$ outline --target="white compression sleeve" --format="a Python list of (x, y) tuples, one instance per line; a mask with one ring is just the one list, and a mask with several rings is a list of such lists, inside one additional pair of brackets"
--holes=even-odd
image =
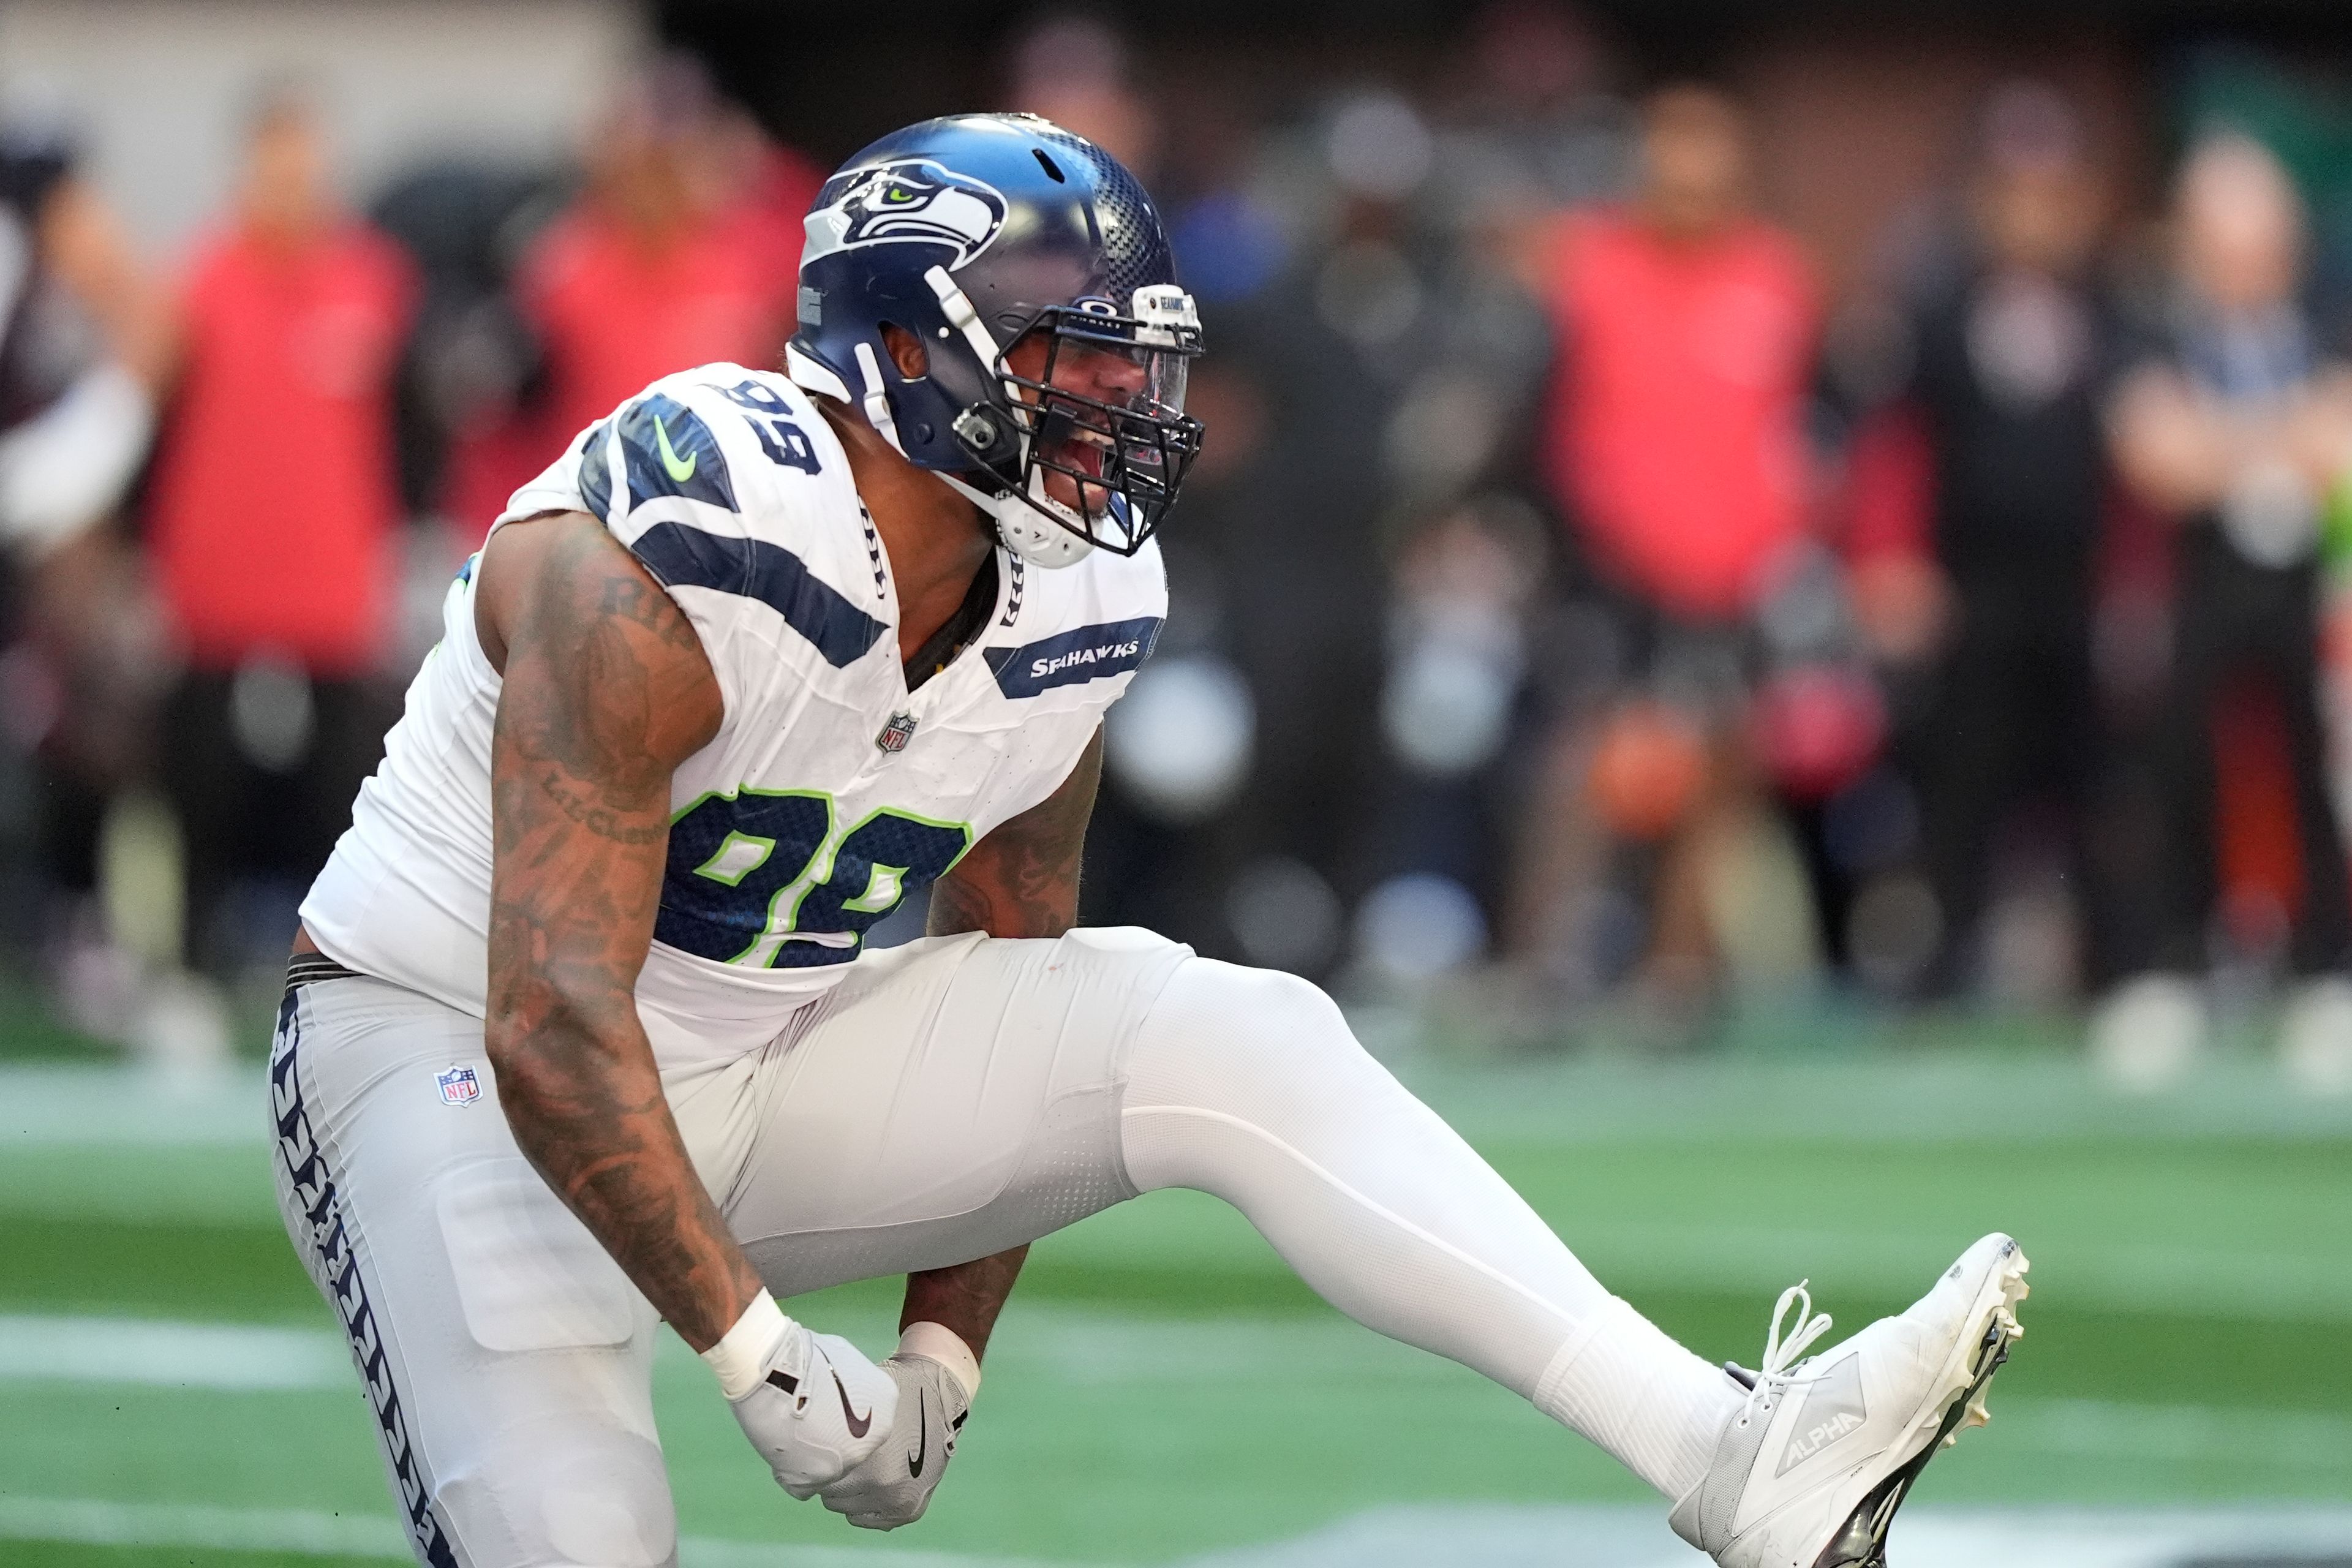
[(153, 425), (153, 405), (141, 383), (120, 365), (104, 364), (87, 372), (45, 411), (0, 437), (0, 539), (42, 549), (55, 545), (104, 516), (120, 500), (146, 450)]
[(1671, 1499), (1696, 1485), (1738, 1392), (1726, 1376), (1675, 1344), (1602, 1288), (1528, 1205), (1456, 1134), (1360, 1047), (1336, 1006), (1316, 987), (1288, 975), (1192, 958), (1178, 969), (1141, 1028), (1132, 1052), (1121, 1121), (1123, 1162), (1139, 1191), (1182, 1185), (1234, 1203), (1318, 1295), (1368, 1328), (1459, 1362), (1514, 1391), (1607, 1449)]

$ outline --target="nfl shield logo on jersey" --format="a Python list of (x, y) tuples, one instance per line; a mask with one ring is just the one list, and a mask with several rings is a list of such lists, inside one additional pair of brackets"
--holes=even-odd
[(917, 721), (911, 714), (900, 713), (891, 717), (875, 739), (878, 749), (887, 753), (897, 753), (906, 749), (917, 726)]
[(476, 1071), (472, 1067), (455, 1066), (436, 1075), (441, 1097), (446, 1103), (452, 1105), (469, 1105), (478, 1100), (482, 1092)]

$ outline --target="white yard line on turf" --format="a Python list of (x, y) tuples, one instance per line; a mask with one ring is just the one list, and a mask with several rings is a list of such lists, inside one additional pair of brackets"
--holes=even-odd
[[(173, 1548), (409, 1561), (412, 1555), (402, 1528), (393, 1517), (346, 1516), (304, 1510), (229, 1508), (198, 1504), (124, 1503), (86, 1499), (0, 1498), (0, 1541), (58, 1542), (99, 1546)], [(891, 1547), (814, 1547), (688, 1537), (679, 1542), (680, 1568), (1046, 1568), (1030, 1560), (913, 1551)]]
[[(1906, 1568), (2188, 1568), (2188, 1564), (2335, 1559), (2352, 1550), (2352, 1510), (2268, 1505), (2236, 1509), (2135, 1510), (1913, 1509), (1896, 1526)], [(1638, 1506), (1536, 1507), (1444, 1505), (1373, 1510), (1293, 1541), (1192, 1558), (1177, 1568), (1420, 1568), (1432, 1562), (1477, 1563), (1483, 1568), (1698, 1568), (1706, 1560), (1667, 1536), (1655, 1508)], [(347, 1517), (310, 1510), (0, 1497), (0, 1540), (405, 1560), (409, 1555), (401, 1529), (390, 1517)], [(687, 1537), (680, 1544), (681, 1568), (1045, 1568), (1037, 1562), (873, 1545), (815, 1547)]]
[[(1906, 1568), (2188, 1568), (2188, 1564), (2278, 1563), (2352, 1549), (2352, 1510), (2301, 1510), (2291, 1506), (2204, 1510), (1908, 1510), (1895, 1524), (1895, 1551)], [(1357, 1516), (1299, 1540), (1195, 1559), (1185, 1568), (1419, 1568), (1430, 1563), (1475, 1563), (1481, 1568), (1703, 1568), (1707, 1559), (1669, 1536), (1654, 1508), (1463, 1506), (1386, 1508)]]
[(269, 1133), (261, 1069), (245, 1065), (181, 1073), (144, 1068), (60, 1064), (0, 1065), (0, 1146), (47, 1147), (78, 1144), (119, 1147), (262, 1144)]
[[(2037, 1259), (2032, 1283), (2071, 1301), (2118, 1313), (2193, 1315), (2270, 1321), (2341, 1321), (2352, 1318), (2352, 1256), (2124, 1244), (2082, 1246)], [(1571, 1244), (1606, 1277), (1631, 1272), (1643, 1287), (1780, 1289), (1801, 1271), (1821, 1287), (1855, 1289), (1883, 1282), (1899, 1284), (1908, 1292), (1937, 1268), (1940, 1237), (1833, 1230), (1802, 1231), (1727, 1226), (1613, 1222), (1580, 1217)]]
[[(1727, 1054), (1662, 1063), (1578, 1055), (1471, 1065), (1403, 1048), (1392, 1062), (1424, 1097), (1474, 1142), (1560, 1143), (1717, 1135), (1748, 1141), (1763, 1129), (1779, 1137), (1847, 1136), (1862, 1126), (1879, 1138), (1930, 1144), (1979, 1136), (1982, 1113), (1997, 1112), (2008, 1138), (2083, 1137), (2340, 1137), (2352, 1135), (2352, 1097), (2297, 1094), (2265, 1058), (2221, 1056), (2164, 1095), (2120, 1098), (2094, 1080), (2079, 1058), (2064, 1055), (1877, 1054), (1774, 1057)], [(86, 1144), (129, 1146), (258, 1143), (267, 1137), (261, 1068), (249, 1063), (179, 1074), (124, 1063), (0, 1063), (0, 1146)]]
[(0, 1381), (92, 1383), (252, 1392), (319, 1391), (348, 1392), (355, 1385), (349, 1352), (336, 1336), (327, 1331), (120, 1318), (0, 1314)]
[(96, 1546), (173, 1547), (326, 1556), (352, 1556), (402, 1560), (412, 1555), (401, 1529), (392, 1517), (343, 1516), (317, 1510), (243, 1509), (197, 1504), (141, 1504), (96, 1500), (0, 1497), (0, 1540), (64, 1542)]
[[(1221, 1376), (1355, 1381), (1373, 1369), (1408, 1387), (1417, 1375), (1452, 1376), (1442, 1364), (1338, 1321), (1286, 1319), (1152, 1322), (1058, 1306), (1040, 1306), (1006, 1323), (992, 1363), (1025, 1384), (1150, 1388)], [(347, 1351), (329, 1330), (111, 1318), (0, 1314), (0, 1383), (59, 1383), (270, 1394), (348, 1393), (354, 1387)], [(2289, 1475), (2352, 1473), (2352, 1416), (2315, 1411), (2012, 1398), (1999, 1403), (2004, 1441), (2048, 1454), (2189, 1465), (2215, 1451), (2256, 1458)], [(688, 1353), (667, 1334), (659, 1343), (666, 1374), (687, 1364)]]

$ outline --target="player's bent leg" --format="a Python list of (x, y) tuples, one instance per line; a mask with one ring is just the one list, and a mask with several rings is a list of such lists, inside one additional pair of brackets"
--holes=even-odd
[(1543, 1411), (1596, 1441), (1675, 1503), (1674, 1528), (1728, 1568), (1883, 1568), (1886, 1527), (1922, 1467), (1963, 1427), (1984, 1421), (1983, 1390), (2016, 1338), (2025, 1263), (2013, 1240), (1995, 1234), (1976, 1244), (1909, 1312), (1874, 1323), (1832, 1352), (1798, 1361), (1830, 1320), (1804, 1320), (1785, 1342), (1777, 1319), (1759, 1373), (1720, 1372), (1700, 1362), (1605, 1291), (1474, 1151), (1360, 1049), (1330, 1000), (1296, 978), (1193, 959), (1178, 967), (1160, 992), (1130, 1052), (1121, 1116), (1125, 1169), (1136, 1187), (1193, 1186), (1233, 1201), (1323, 1297), (1369, 1327), (1464, 1363), (1533, 1400)]
[(351, 1340), (395, 1499), (420, 1563), (439, 1568), (662, 1568), (676, 1563), (676, 1524), (649, 1402), (654, 1314), (625, 1278), (520, 1156), (499, 1110), (478, 1021), (411, 992), (302, 960), (282, 1008), (269, 1070), (279, 1201), (292, 1240)]
[(1335, 1005), (1316, 987), (1293, 976), (1192, 958), (1171, 975), (1139, 1032), (1129, 1060), (1120, 1125), (1125, 1172), (1138, 1189), (1192, 1186), (1237, 1205), (1317, 1293), (1367, 1327), (1465, 1363), (1520, 1394), (1608, 1450), (1671, 1500), (1685, 1495), (1705, 1473), (1720, 1429), (1747, 1394), (1724, 1373), (1684, 1350), (1600, 1285), (1526, 1203), (1457, 1135), (1360, 1047)]
[(1328, 997), (1297, 978), (1202, 960), (1147, 931), (1080, 930), (1052, 942), (949, 937), (869, 956), (786, 1035), (751, 1058), (665, 1077), (682, 1132), (746, 1250), (777, 1295), (961, 1262), (1034, 1239), (1144, 1189), (1192, 1185), (1235, 1203), (1318, 1293), (1369, 1326), (1478, 1369), (1602, 1445), (1672, 1499), (1695, 1487), (1744, 1388), (1683, 1350), (1602, 1289), (1475, 1152), (1361, 1050)]
[(851, 1280), (949, 1267), (1029, 1242), (1135, 1194), (1119, 1163), (1118, 1092), (1122, 1058), (1168, 976), (1190, 958), (1190, 950), (1148, 932), (1122, 928), (1077, 930), (1054, 940), (1002, 940), (972, 934), (923, 941), (862, 957), (854, 972), (767, 1048), (732, 1062), (666, 1073), (665, 1085), (689, 1151), (747, 1253), (779, 1298)]

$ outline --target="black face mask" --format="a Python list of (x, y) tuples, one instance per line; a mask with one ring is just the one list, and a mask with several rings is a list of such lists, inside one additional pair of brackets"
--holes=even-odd
[[(968, 408), (955, 423), (954, 435), (969, 454), (1016, 497), (1060, 527), (1120, 554), (1133, 554), (1160, 524), (1201, 446), (1203, 427), (1181, 410), (1189, 363), (1202, 351), (1198, 326), (1160, 324), (1082, 307), (1053, 307), (1036, 313), (1013, 340), (1016, 345), (1041, 332), (1046, 344), (1045, 363), (1034, 379), (1013, 373), (1002, 353), (992, 369), (1000, 384), (1022, 395), (1003, 404)], [(1057, 487), (1076, 496), (1075, 505), (1052, 492)]]

